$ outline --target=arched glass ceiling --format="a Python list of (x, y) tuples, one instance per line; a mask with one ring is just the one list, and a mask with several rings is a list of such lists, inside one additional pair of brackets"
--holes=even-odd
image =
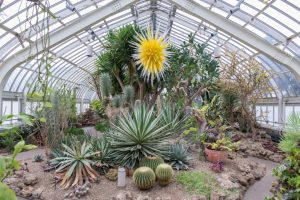
[[(78, 98), (90, 99), (96, 96), (88, 83), (89, 77), (94, 69), (94, 60), (101, 52), (107, 30), (115, 29), (126, 24), (131, 24), (135, 23), (143, 27), (151, 25), (162, 33), (168, 33), (170, 42), (177, 46), (187, 39), (188, 34), (195, 33), (196, 40), (200, 43), (208, 43), (207, 51), (213, 52), (216, 46), (222, 47), (222, 54), (227, 49), (238, 52), (240, 63), (254, 56), (268, 70), (273, 71), (274, 77), (272, 83), (279, 91), (278, 96), (300, 96), (300, 85), (297, 76), (285, 66), (275, 61), (257, 49), (251, 47), (230, 34), (223, 31), (212, 22), (203, 20), (177, 5), (187, 5), (191, 2), (203, 7), (213, 13), (240, 26), (241, 29), (245, 29), (296, 59), (300, 58), (300, 22), (298, 16), (300, 16), (300, 0), (294, 0), (173, 0), (141, 0), (133, 1), (127, 9), (121, 10), (91, 26), (89, 30), (82, 31), (67, 38), (62, 42), (50, 49), (50, 54), (55, 58), (52, 64), (50, 85), (54, 87), (64, 85), (69, 88), (78, 88), (77, 93)], [(29, 32), (33, 35), (26, 17), (30, 17), (26, 11), (26, 0), (5, 0), (1, 6), (0, 19), (0, 64), (23, 49), (29, 46), (30, 42), (37, 40), (38, 36), (28, 38)], [(51, 0), (49, 10), (56, 18), (50, 19), (50, 35), (65, 27), (79, 23), (84, 16), (97, 11), (107, 5), (115, 6), (118, 0)], [(24, 63), (17, 67), (10, 75), (4, 87), (4, 91), (27, 93), (31, 90), (30, 86), (37, 81), (37, 62), (34, 60)], [(93, 57), (87, 58), (86, 53), (86, 45), (93, 46)], [(75, 12), (66, 8), (66, 2), (70, 5), (75, 7)], [(227, 56), (222, 56), (222, 62), (229, 63)], [(91, 38), (90, 30), (95, 32), (97, 37)], [(270, 98), (276, 94), (267, 94)]]

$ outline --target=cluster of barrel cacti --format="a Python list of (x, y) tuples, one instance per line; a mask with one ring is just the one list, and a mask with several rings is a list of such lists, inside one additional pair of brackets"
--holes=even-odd
[(173, 174), (173, 170), (171, 166), (165, 163), (164, 162), (162, 158), (158, 157), (144, 157), (140, 163), (140, 168), (136, 169), (133, 175), (133, 179), (135, 184), (139, 189), (144, 190), (152, 188), (154, 185), (156, 179), (158, 183), (158, 184), (162, 186), (168, 185), (171, 181)]

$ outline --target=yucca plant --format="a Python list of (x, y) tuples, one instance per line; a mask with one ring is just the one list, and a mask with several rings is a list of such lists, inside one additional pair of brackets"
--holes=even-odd
[(163, 156), (167, 153), (169, 146), (166, 140), (171, 137), (172, 132), (169, 130), (167, 125), (161, 127), (160, 121), (163, 115), (159, 114), (157, 117), (155, 114), (153, 108), (149, 110), (144, 105), (140, 105), (142, 106), (135, 107), (131, 114), (126, 114), (122, 113), (117, 123), (113, 123), (111, 126), (111, 132), (109, 136), (111, 140), (111, 144), (113, 151), (113, 155), (117, 161), (120, 165), (128, 167), (133, 168), (138, 166), (141, 159), (145, 156)]
[(109, 75), (110, 74), (104, 73), (100, 76), (100, 83), (101, 95), (104, 97), (109, 97), (112, 91), (112, 84), (111, 79)]
[(175, 108), (170, 106), (170, 105), (166, 103), (163, 105), (162, 114), (162, 123), (163, 125), (167, 125), (169, 129), (173, 132), (174, 135), (178, 135), (182, 133), (189, 125), (187, 122), (188, 122), (188, 116), (183, 114), (184, 113)]
[(170, 151), (168, 157), (168, 161), (173, 168), (177, 170), (185, 170), (189, 169), (190, 162), (189, 164), (189, 162), (192, 158), (188, 156), (187, 148), (186, 148), (181, 144), (175, 144), (171, 146)]
[(62, 143), (63, 150), (62, 152), (63, 156), (55, 158), (53, 160), (58, 162), (58, 167), (55, 172), (55, 176), (59, 182), (61, 180), (61, 186), (65, 188), (73, 187), (77, 185), (81, 185), (87, 181), (97, 181), (98, 173), (91, 167), (94, 163), (90, 158), (96, 154), (91, 151), (92, 146), (85, 142), (81, 145), (77, 143), (70, 147)]

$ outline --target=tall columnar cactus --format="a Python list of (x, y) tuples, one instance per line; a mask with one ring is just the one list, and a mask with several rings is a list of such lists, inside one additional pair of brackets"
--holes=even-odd
[(143, 157), (140, 163), (140, 167), (144, 167), (143, 166), (151, 168), (155, 173), (155, 171), (158, 165), (162, 164), (163, 162), (164, 164), (164, 160), (161, 157), (157, 156), (145, 156), (147, 157)]
[(100, 76), (100, 83), (101, 95), (104, 97), (109, 97), (112, 91), (112, 84), (111, 79), (109, 75), (110, 74), (104, 73)]
[(122, 107), (123, 103), (122, 97), (119, 95), (115, 95), (112, 100), (112, 104), (115, 108), (119, 108)]
[(168, 164), (163, 163), (163, 164), (158, 165), (158, 167), (156, 169), (156, 177), (159, 185), (163, 186), (168, 185), (171, 181), (173, 175), (173, 171), (172, 167)]
[(123, 94), (124, 98), (124, 101), (129, 104), (131, 104), (133, 102), (135, 94), (134, 88), (130, 85), (126, 85), (128, 86), (125, 86), (123, 93), (125, 94)]
[(137, 169), (136, 169), (133, 175), (134, 184), (140, 189), (142, 190), (146, 190), (152, 188), (155, 182), (156, 178), (154, 171), (151, 168), (147, 167), (141, 167)]

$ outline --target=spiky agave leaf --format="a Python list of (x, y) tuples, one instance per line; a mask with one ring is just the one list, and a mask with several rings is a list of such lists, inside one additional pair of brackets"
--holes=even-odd
[(62, 145), (64, 150), (63, 151), (63, 156), (57, 157), (53, 160), (58, 163), (58, 167), (55, 172), (55, 178), (56, 176), (60, 182), (61, 180), (61, 186), (65, 188), (73, 187), (77, 185), (82, 185), (86, 181), (95, 181), (98, 176), (97, 172), (91, 167), (94, 163), (90, 158), (96, 154), (91, 151), (91, 145), (85, 142), (80, 146), (78, 143), (70, 147), (64, 144)]
[(173, 168), (177, 170), (185, 170), (189, 169), (190, 162), (189, 164), (189, 162), (192, 158), (188, 156), (187, 148), (186, 148), (181, 144), (175, 144), (171, 146), (169, 154), (168, 161)]
[(172, 132), (167, 128), (167, 125), (161, 126), (160, 122), (162, 115), (155, 116), (153, 108), (149, 110), (143, 105), (134, 108), (132, 114), (126, 114), (122, 113), (117, 123), (113, 123), (111, 127), (111, 132), (109, 136), (111, 140), (111, 144), (113, 151), (113, 155), (118, 162), (123, 166), (132, 167), (136, 167), (139, 165), (139, 161), (145, 156), (164, 156), (169, 148), (167, 140), (171, 135)]

